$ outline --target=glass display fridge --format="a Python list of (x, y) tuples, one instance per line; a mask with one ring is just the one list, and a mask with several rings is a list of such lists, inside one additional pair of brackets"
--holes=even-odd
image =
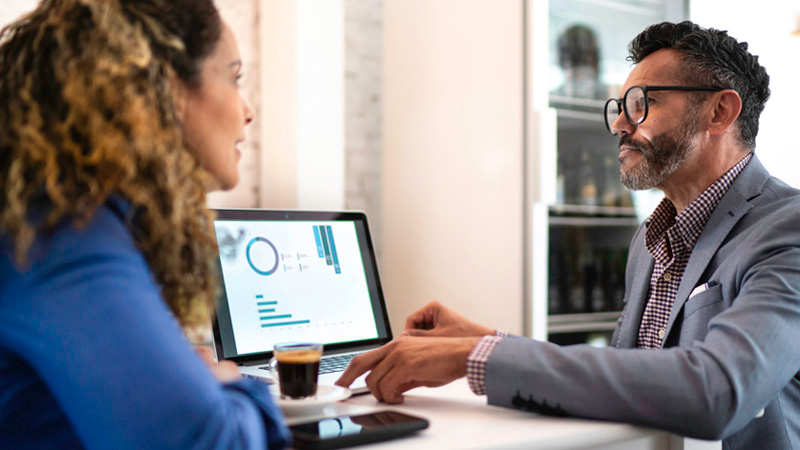
[(659, 191), (632, 193), (621, 186), (619, 179), (618, 139), (605, 129), (602, 112), (607, 98), (622, 96), (620, 89), (632, 67), (627, 58), (627, 43), (649, 25), (667, 20), (675, 22), (687, 19), (688, 3), (682, 0), (553, 0), (529, 3), (528, 44), (529, 48), (528, 83), (531, 88), (528, 119), (533, 134), (528, 144), (533, 153), (532, 177), (539, 184), (533, 188), (532, 224), (531, 333), (533, 337), (561, 344), (588, 343), (606, 346), (619, 316), (624, 294), (624, 274), (628, 248), (634, 232), (661, 198)]

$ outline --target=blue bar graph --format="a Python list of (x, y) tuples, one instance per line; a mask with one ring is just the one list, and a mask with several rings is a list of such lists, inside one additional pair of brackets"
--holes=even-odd
[(327, 234), (325, 231), (324, 226), (320, 226), (322, 242), (325, 254), (325, 257), (327, 265), (333, 265), (332, 256), (330, 250)]
[[(300, 320), (290, 321), (272, 322), (276, 320), (287, 319), (292, 319), (292, 314), (275, 314), (278, 301), (257, 301), (259, 318), (262, 321), (261, 328), (263, 328), (290, 325), (305, 324), (310, 323), (310, 320)], [(263, 299), (265, 295), (261, 294), (256, 294), (256, 299)], [(322, 232), (325, 232), (324, 228), (321, 228)]]
[(313, 226), (315, 235), (315, 239), (318, 252), (318, 256), (321, 258), (324, 257), (323, 248), (320, 236), (319, 226), (314, 225), (316, 226)]
[(329, 245), (331, 251), (334, 268), (337, 275), (341, 273), (338, 257), (334, 240), (331, 226), (326, 226), (326, 233), (328, 237)]
[(310, 320), (299, 320), (297, 321), (284, 322), (274, 323), (267, 323), (261, 324), (261, 327), (264, 328), (269, 327), (284, 326), (310, 323)]
[(281, 315), (269, 316), (263, 316), (259, 318), (262, 320), (266, 320), (279, 319), (290, 318), (293, 316), (290, 314), (285, 314)]

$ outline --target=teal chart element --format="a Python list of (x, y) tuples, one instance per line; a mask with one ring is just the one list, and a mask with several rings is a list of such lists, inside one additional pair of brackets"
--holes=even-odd
[[(281, 319), (291, 319), (293, 314), (276, 314), (276, 310), (278, 307), (278, 301), (263, 301), (264, 295), (262, 294), (257, 294), (255, 298), (262, 301), (257, 301), (259, 317), (260, 321), (262, 321), (261, 328), (266, 328), (295, 325), (308, 324), (312, 321), (307, 319), (303, 320), (296, 320), (272, 322), (274, 320)], [(260, 315), (262, 314), (271, 314), (269, 315)]]
[(319, 258), (325, 258), (327, 266), (333, 266), (336, 274), (341, 274), (341, 269), (340, 267), (332, 230), (331, 226), (320, 225), (313, 226), (318, 253)]
[(335, 243), (331, 226), (325, 226), (326, 233), (328, 237), (328, 239), (332, 261), (336, 274), (340, 274), (341, 272)]
[[(264, 276), (268, 276), (274, 273), (277, 269), (279, 265), (280, 260), (278, 252), (275, 246), (267, 239), (263, 237), (256, 237), (249, 241), (246, 250), (246, 255), (247, 261), (251, 268), (257, 273)], [(270, 269), (265, 271), (258, 268), (252, 261), (250, 253), (252, 248), (254, 244), (259, 242), (266, 243), (271, 248), (273, 252), (275, 257), (275, 261), (274, 266)]]

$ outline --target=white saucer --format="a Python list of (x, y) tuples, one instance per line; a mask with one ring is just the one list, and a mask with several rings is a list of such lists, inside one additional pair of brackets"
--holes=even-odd
[(283, 411), (285, 415), (289, 416), (318, 414), (327, 405), (344, 400), (350, 397), (352, 393), (349, 389), (340, 386), (318, 385), (316, 397), (295, 400), (291, 399), (282, 399), (280, 396), (279, 387), (275, 384), (269, 386), (274, 401)]

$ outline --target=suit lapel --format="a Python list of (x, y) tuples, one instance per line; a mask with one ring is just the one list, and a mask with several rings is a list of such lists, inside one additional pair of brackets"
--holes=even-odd
[(754, 154), (752, 159), (730, 187), (717, 206), (704, 227), (692, 252), (683, 275), (679, 289), (672, 307), (663, 342), (665, 342), (684, 304), (695, 287), (713, 257), (726, 237), (737, 223), (752, 207), (749, 200), (760, 194), (769, 176), (769, 175)]
[(638, 331), (640, 326), (643, 313), (648, 297), (650, 278), (653, 270), (654, 262), (653, 257), (645, 250), (643, 240), (638, 252), (632, 253), (636, 259), (634, 275), (626, 306), (623, 313), (624, 317), (620, 325), (620, 332), (616, 346), (619, 348), (629, 348), (636, 347), (638, 339)]
[[(673, 305), (668, 323), (666, 327), (665, 341), (683, 305), (687, 301), (689, 296), (694, 289), (709, 263), (730, 231), (752, 206), (741, 198), (737, 192), (736, 196), (725, 197), (717, 207), (707, 223), (692, 252), (683, 275), (680, 286)], [(732, 197), (738, 197), (735, 201)]]

